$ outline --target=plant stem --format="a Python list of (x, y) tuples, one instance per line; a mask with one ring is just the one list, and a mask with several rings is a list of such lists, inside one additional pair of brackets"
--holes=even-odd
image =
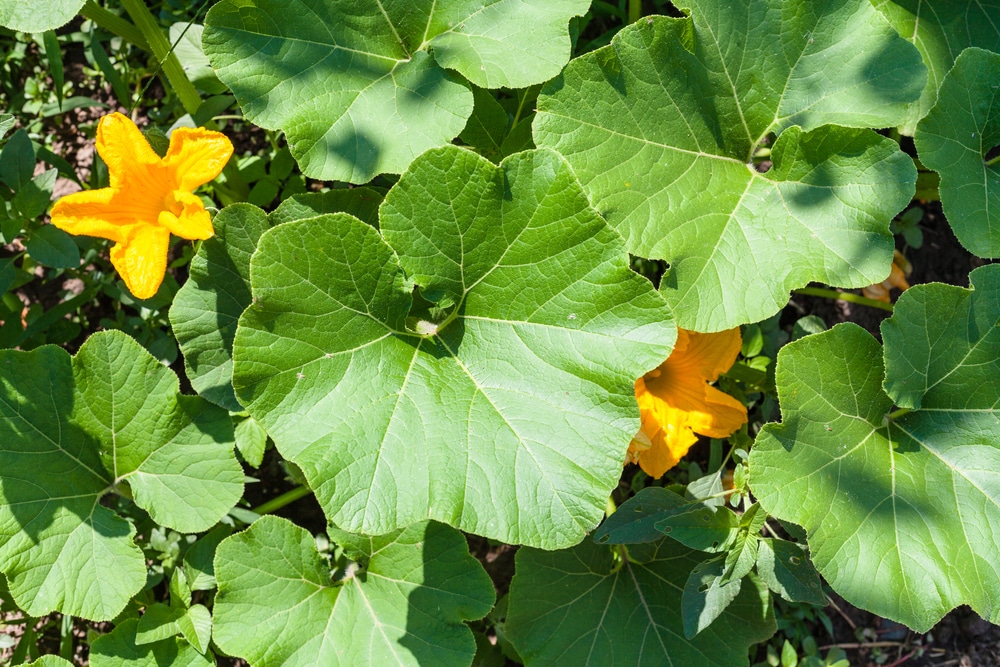
[(911, 409), (904, 408), (900, 408), (887, 414), (886, 417), (889, 420), (893, 420), (905, 415), (911, 412)]
[(149, 46), (141, 31), (133, 24), (96, 4), (93, 0), (88, 0), (80, 10), (80, 14), (104, 29), (120, 37), (126, 41), (144, 50), (149, 51)]
[(311, 489), (304, 485), (294, 488), (264, 503), (250, 511), (260, 515), (268, 514), (276, 511), (297, 500), (313, 493)]
[(201, 104), (201, 98), (197, 90), (187, 77), (176, 56), (173, 52), (170, 44), (162, 32), (155, 19), (142, 0), (121, 0), (122, 4), (145, 38), (153, 55), (161, 64), (163, 71), (187, 113), (194, 114)]
[(835, 300), (839, 300), (893, 312), (893, 304), (887, 303), (851, 293), (837, 291), (832, 289), (822, 288), (807, 287), (793, 290), (793, 294), (822, 297)]
[(642, 0), (629, 0), (628, 9), (628, 22), (629, 24), (637, 22), (642, 16)]
[(613, 497), (609, 495), (606, 505), (606, 509), (605, 512), (606, 516), (610, 516), (616, 511), (617, 507)]
[(989, 167), (1000, 164), (1000, 155), (998, 155), (985, 163), (986, 166)]

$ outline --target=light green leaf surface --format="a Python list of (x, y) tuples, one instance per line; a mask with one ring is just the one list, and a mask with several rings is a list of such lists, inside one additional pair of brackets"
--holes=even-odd
[(203, 655), (187, 642), (180, 638), (171, 638), (152, 643), (140, 645), (136, 645), (136, 632), (138, 621), (133, 619), (122, 622), (110, 633), (99, 637), (91, 643), (90, 664), (94, 667), (209, 667), (216, 665), (211, 653), (207, 656)]
[[(373, 228), (343, 214), (283, 224), (264, 234), (250, 265), (255, 303), (241, 318), (234, 348), (236, 394), (273, 438), (281, 454), (301, 467), (331, 522), (349, 531), (379, 534), (428, 518), (504, 541), (554, 548), (578, 542), (601, 518), (609, 491), (617, 484), (627, 445), (639, 426), (633, 381), (668, 357), (676, 334), (668, 307), (649, 283), (629, 270), (620, 239), (591, 208), (565, 162), (551, 150), (519, 153), (497, 166), (464, 149), (449, 147), (425, 153), (403, 176), (380, 207), (383, 237)], [(420, 296), (408, 324), (414, 281)], [(451, 306), (435, 314), (425, 299)]]
[(776, 630), (767, 588), (752, 580), (745, 581), (741, 592), (714, 623), (693, 639), (685, 639), (681, 615), (682, 590), (689, 575), (704, 554), (696, 553), (667, 538), (655, 543), (628, 546), (629, 559), (617, 570), (610, 549), (587, 540), (570, 550), (548, 552), (522, 547), (516, 555), (516, 573), (511, 584), (505, 631), (527, 667), (557, 665), (604, 667), (657, 667), (668, 665), (688, 667), (748, 666), (748, 646), (766, 639)]
[(1000, 52), (1000, 0), (872, 0), (873, 4), (889, 21), (898, 33), (918, 48), (928, 69), (928, 80), (918, 103), (910, 108), (900, 126), (901, 133), (912, 136), (920, 119), (926, 115), (937, 99), (939, 87), (958, 56), (965, 48), (973, 46)]
[(383, 195), (375, 189), (362, 187), (296, 195), (288, 199), (269, 215), (253, 205), (240, 203), (223, 208), (213, 221), (216, 235), (202, 243), (190, 266), (188, 280), (176, 295), (170, 311), (171, 323), (185, 362), (185, 369), (194, 389), (203, 397), (231, 411), (243, 410), (232, 389), (232, 347), (239, 315), (251, 304), (250, 277), (250, 258), (262, 233), (272, 226), (293, 220), (315, 217), (324, 213), (347, 212), (363, 220), (377, 224), (377, 211)]
[(146, 572), (144, 556), (131, 540), (136, 528), (99, 502), (103, 495), (127, 487), (135, 501), (159, 524), (185, 533), (207, 530), (241, 497), (243, 474), (233, 454), (233, 429), (228, 414), (197, 397), (179, 395), (177, 377), (123, 333), (111, 331), (93, 335), (74, 358), (55, 346), (44, 346), (30, 352), (0, 351), (0, 553), (0, 569), (6, 574), (15, 603), (35, 617), (54, 610), (94, 620), (112, 619), (145, 583)]
[[(752, 489), (765, 509), (775, 516), (806, 528), (813, 562), (832, 587), (852, 604), (925, 632), (953, 607), (967, 603), (987, 620), (1000, 621), (1000, 542), (1000, 384), (1000, 354), (1000, 266), (990, 264), (971, 273), (972, 290), (937, 284), (914, 286), (899, 298), (893, 317), (883, 324), (884, 354), (875, 339), (855, 325), (843, 325), (789, 344), (780, 354), (776, 373), (784, 423), (765, 425), (750, 455)], [(895, 403), (919, 408), (887, 418)]]
[(284, 666), (427, 665), (446, 667), (469, 665), (475, 653), (475, 640), (463, 622), (483, 617), (492, 607), (495, 592), (486, 573), (470, 554), (464, 537), (453, 529), (434, 523), (416, 524), (394, 535), (368, 539), (365, 568), (339, 583), (331, 581), (330, 564), (317, 553), (313, 536), (286, 520), (265, 515), (245, 531), (226, 539), (218, 548), (215, 564), (220, 589), (215, 602), (215, 641), (224, 652), (247, 659), (253, 667), (279, 664)]
[(1000, 54), (976, 48), (969, 48), (960, 55), (942, 85), (937, 103), (920, 123), (914, 138), (920, 160), (928, 167), (938, 172), (941, 178), (939, 190), (943, 210), (957, 237), (967, 250), (982, 257), (1000, 257), (1000, 163), (996, 159), (989, 165), (986, 159), (991, 150), (1000, 146)]
[[(894, 142), (858, 128), (897, 125), (924, 86), (926, 72), (917, 49), (899, 37), (866, 0), (831, 3), (789, 3), (778, 0), (690, 0), (692, 19), (646, 18), (621, 31), (607, 47), (578, 58), (543, 89), (534, 126), (535, 144), (556, 149), (568, 159), (596, 207), (626, 238), (630, 253), (671, 262), (660, 286), (675, 309), (679, 326), (700, 331), (718, 331), (769, 317), (786, 304), (789, 290), (814, 280), (845, 287), (860, 287), (886, 278), (893, 247), (887, 224), (912, 197), (917, 171)], [(770, 153), (771, 169), (763, 174), (752, 166), (754, 152), (775, 132), (779, 135)]]
[(473, 96), (464, 78), (480, 86), (518, 88), (540, 83), (557, 75), (570, 56), (569, 19), (586, 11), (590, 0), (455, 0), (444, 3), (426, 0), (222, 0), (208, 12), (202, 45), (220, 79), (232, 89), (249, 120), (264, 127), (283, 130), (304, 173), (315, 178), (363, 183), (384, 172), (401, 173), (420, 152), (449, 142), (461, 132), (473, 109)]
[(31, 33), (38, 33), (61, 27), (70, 21), (77, 13), (84, 4), (84, 0), (45, 0), (41, 2), (34, 0), (1, 0), (0, 5), (0, 25), (13, 30)]
[(232, 387), (232, 346), (239, 316), (251, 302), (249, 283), (250, 258), (261, 234), (269, 228), (268, 218), (262, 210), (252, 205), (240, 203), (225, 207), (213, 220), (215, 236), (203, 242), (190, 265), (188, 279), (176, 295), (170, 310), (170, 321), (184, 359), (186, 373), (194, 389), (203, 397), (231, 411), (241, 411), (242, 407), (236, 399)]
[(26, 667), (73, 667), (73, 664), (61, 657), (54, 655), (46, 655), (41, 657), (37, 660), (27, 664)]

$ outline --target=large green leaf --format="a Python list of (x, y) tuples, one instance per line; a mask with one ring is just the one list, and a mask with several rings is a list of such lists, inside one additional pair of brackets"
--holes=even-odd
[(740, 594), (713, 623), (692, 639), (685, 639), (681, 613), (681, 598), (689, 575), (704, 554), (693, 552), (667, 537), (655, 543), (629, 545), (627, 560), (616, 565), (610, 549), (587, 540), (570, 550), (549, 552), (522, 547), (516, 557), (516, 574), (511, 584), (505, 631), (527, 666), (562, 665), (605, 667), (677, 665), (686, 667), (747, 666), (748, 647), (771, 636), (776, 629), (768, 590), (754, 578), (745, 579)]
[(492, 584), (484, 569), (470, 556), (465, 538), (455, 530), (434, 522), (417, 524), (396, 534), (366, 539), (367, 548), (357, 556), (366, 563), (341, 581), (331, 581), (330, 564), (317, 553), (313, 536), (284, 519), (265, 516), (247, 530), (220, 543), (214, 564), (220, 588), (215, 603), (215, 641), (223, 651), (258, 665), (308, 666), (407, 665), (463, 666), (470, 664), (475, 653), (475, 639), (463, 621), (483, 618), (495, 602)]
[(928, 80), (918, 103), (909, 108), (900, 128), (904, 134), (912, 135), (919, 121), (935, 103), (942, 81), (960, 53), (966, 48), (974, 46), (1000, 52), (1000, 0), (891, 0), (871, 0), (877, 9), (886, 16), (897, 32), (918, 48), (928, 69)]
[(372, 227), (343, 214), (283, 224), (264, 234), (250, 265), (255, 304), (241, 316), (234, 349), (234, 384), (240, 401), (271, 435), (282, 455), (300, 465), (331, 522), (347, 530), (378, 535), (423, 519), (435, 519), (492, 538), (553, 548), (576, 543), (600, 521), (608, 494), (617, 482), (628, 443), (639, 426), (633, 381), (668, 356), (676, 335), (669, 309), (649, 283), (629, 270), (621, 240), (591, 208), (567, 164), (551, 150), (519, 153), (497, 166), (463, 148), (447, 147), (421, 155), (388, 195), (380, 210), (384, 238)]
[(1000, 54), (976, 48), (969, 48), (960, 55), (941, 86), (939, 100), (919, 125), (914, 139), (922, 162), (939, 173), (941, 178), (939, 190), (943, 210), (958, 239), (970, 252), (983, 257), (1000, 257), (1000, 162), (994, 159), (991, 165), (986, 159), (991, 150), (1000, 147)]
[[(786, 305), (789, 290), (813, 280), (854, 288), (885, 279), (894, 245), (887, 224), (913, 195), (916, 173), (911, 161), (892, 141), (865, 130), (826, 126), (833, 123), (854, 128), (895, 126), (923, 88), (926, 73), (917, 50), (897, 35), (866, 0), (795, 4), (780, 0), (692, 0), (692, 19), (649, 17), (619, 32), (611, 45), (572, 61), (561, 76), (543, 89), (534, 126), (535, 144), (554, 148), (567, 157), (596, 207), (626, 238), (630, 253), (669, 260), (671, 267), (660, 284), (682, 327), (711, 332), (766, 318)], [(779, 135), (770, 153), (771, 169), (763, 174), (752, 166), (754, 154), (774, 132)]]
[(13, 30), (32, 33), (39, 33), (63, 26), (73, 18), (84, 4), (84, 0), (46, 0), (42, 3), (35, 0), (3, 0), (0, 4), (0, 25)]
[(210, 667), (216, 664), (211, 655), (206, 656), (201, 654), (191, 645), (182, 639), (174, 637), (140, 645), (136, 643), (138, 620), (131, 619), (120, 623), (112, 632), (95, 639), (91, 645), (90, 664), (94, 667)]
[(312, 177), (362, 183), (383, 172), (400, 173), (423, 150), (448, 143), (461, 132), (473, 109), (473, 96), (464, 78), (482, 87), (526, 87), (555, 77), (570, 57), (569, 18), (586, 12), (590, 0), (312, 0), (222, 0), (208, 12), (202, 44), (220, 79), (232, 89), (248, 118), (260, 126), (283, 130), (304, 173)]
[[(852, 603), (925, 632), (950, 609), (964, 602), (993, 623), (1000, 619), (1000, 475), (1000, 399), (1000, 266), (991, 265), (972, 272), (972, 290), (938, 284), (914, 286), (899, 299), (893, 317), (883, 324), (885, 371), (882, 351), (873, 337), (854, 325), (846, 325), (790, 343), (779, 355), (777, 378), (784, 423), (765, 425), (750, 456), (752, 489), (769, 513), (807, 529), (812, 559), (835, 590)], [(914, 407), (890, 413), (894, 403)]]
[(112, 619), (145, 583), (146, 569), (142, 551), (131, 542), (136, 528), (99, 502), (109, 491), (129, 494), (159, 524), (183, 532), (205, 531), (221, 518), (241, 497), (243, 473), (233, 454), (233, 429), (227, 413), (197, 397), (178, 395), (178, 378), (129, 337), (117, 331), (94, 334), (73, 358), (60, 348), (45, 346), (29, 352), (0, 351), (0, 536), (0, 568), (6, 575), (16, 604), (34, 617), (54, 610), (95, 620)]
[(185, 362), (185, 369), (194, 389), (203, 397), (231, 411), (243, 410), (232, 389), (232, 347), (239, 315), (251, 304), (250, 260), (261, 234), (271, 226), (289, 221), (308, 218), (331, 212), (347, 212), (365, 221), (377, 221), (377, 209), (384, 195), (372, 189), (363, 187), (297, 195), (286, 200), (269, 215), (253, 205), (240, 203), (224, 208), (213, 221), (216, 236), (203, 242), (190, 266), (189, 279), (176, 295), (170, 310), (171, 323)]

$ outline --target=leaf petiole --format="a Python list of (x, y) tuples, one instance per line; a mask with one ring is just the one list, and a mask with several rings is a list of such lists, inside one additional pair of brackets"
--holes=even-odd
[(836, 290), (824, 288), (807, 287), (793, 290), (792, 293), (801, 295), (814, 296), (849, 302), (893, 312), (893, 304), (872, 299), (848, 292), (841, 292)]

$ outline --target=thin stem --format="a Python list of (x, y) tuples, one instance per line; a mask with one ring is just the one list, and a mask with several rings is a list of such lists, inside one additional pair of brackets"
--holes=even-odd
[(807, 287), (793, 290), (793, 294), (822, 297), (837, 300), (863, 305), (892, 312), (894, 308), (892, 304), (872, 299), (862, 296), (847, 292), (842, 292), (825, 288)]
[(642, 16), (642, 0), (629, 0), (628, 9), (628, 22), (629, 24), (637, 22)]
[(989, 167), (1000, 164), (1000, 155), (998, 155), (985, 163), (986, 166)]
[(617, 510), (617, 506), (612, 496), (609, 495), (606, 505), (606, 509), (605, 512), (606, 516), (610, 516)]
[(264, 503), (250, 511), (260, 515), (268, 514), (276, 511), (288, 505), (297, 500), (313, 493), (311, 489), (304, 485), (294, 488)]
[(904, 408), (900, 408), (887, 414), (886, 417), (889, 420), (894, 420), (911, 412), (911, 409)]
[(149, 46), (141, 31), (135, 25), (98, 5), (92, 0), (88, 0), (80, 10), (80, 14), (100, 27), (114, 34), (144, 50), (149, 50)]

